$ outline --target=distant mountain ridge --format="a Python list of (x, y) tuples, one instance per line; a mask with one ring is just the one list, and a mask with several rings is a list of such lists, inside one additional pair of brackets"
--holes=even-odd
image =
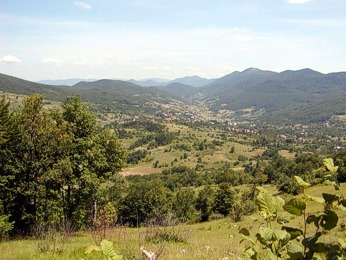
[(143, 87), (160, 86), (167, 84), (168, 81), (169, 83), (169, 80), (161, 79), (154, 79), (138, 80), (130, 79), (132, 80), (127, 80), (127, 81)]
[(63, 85), (68, 86), (72, 86), (78, 83), (83, 81), (88, 82), (92, 82), (98, 80), (96, 79), (90, 79), (74, 78), (70, 78), (72, 79), (67, 79), (47, 80), (41, 80), (36, 82), (42, 84), (46, 85), (50, 85), (59, 86)]
[(249, 69), (242, 72), (235, 72), (225, 76), (208, 85), (203, 88), (206, 100), (210, 102), (210, 108), (215, 111), (222, 109), (239, 110), (249, 108), (259, 111), (264, 109), (265, 113), (260, 118), (267, 120), (269, 117), (275, 120), (280, 121), (294, 120), (301, 121), (318, 121), (325, 120), (342, 111), (346, 112), (346, 103), (342, 102), (346, 97), (346, 72), (324, 74), (310, 69), (304, 69), (296, 71), (289, 70), (278, 73), (253, 69)]
[(98, 104), (103, 104), (121, 109), (126, 105), (126, 110), (137, 110), (153, 111), (150, 104), (165, 104), (177, 99), (191, 104), (196, 102), (200, 105), (207, 106), (211, 111), (230, 110), (241, 116), (243, 115), (254, 120), (261, 120), (273, 122), (316, 122), (330, 119), (334, 115), (346, 114), (346, 72), (338, 72), (325, 74), (309, 69), (304, 69), (295, 71), (287, 70), (279, 73), (252, 68), (241, 71), (237, 71), (216, 79), (201, 87), (192, 86), (177, 81), (190, 81), (202, 79), (197, 77), (187, 77), (167, 82), (161, 82), (159, 86), (153, 87), (143, 87), (127, 81), (117, 80), (99, 80), (92, 82), (80, 82), (70, 87), (66, 86), (55, 86), (40, 84), (0, 74), (0, 90), (7, 92), (26, 94), (42, 93), (49, 99), (61, 100), (68, 94), (80, 94), (84, 100)]
[(198, 76), (186, 76), (188, 77), (178, 78), (169, 82), (169, 84), (174, 83), (179, 83), (192, 86), (195, 87), (202, 87), (211, 83), (216, 79), (210, 79), (202, 78)]
[[(136, 85), (144, 87), (149, 87), (166, 86), (172, 83), (179, 83), (192, 86), (195, 87), (201, 87), (206, 85), (214, 81), (214, 79), (210, 79), (202, 78), (198, 76), (186, 76), (188, 77), (179, 78), (172, 80), (154, 78), (142, 80), (136, 80), (132, 79), (128, 80), (123, 80), (121, 81), (125, 81), (136, 84)], [(38, 83), (48, 85), (63, 85), (72, 86), (80, 82), (92, 82), (100, 80), (98, 79), (90, 79), (74, 78), (70, 78), (72, 79), (43, 80), (36, 82)], [(110, 79), (113, 80), (119, 80), (117, 79)]]
[(192, 95), (198, 92), (198, 88), (193, 86), (188, 85), (177, 82), (173, 82), (169, 84), (164, 86), (160, 86), (156, 87), (156, 88), (166, 92), (176, 97), (181, 98), (187, 98)]

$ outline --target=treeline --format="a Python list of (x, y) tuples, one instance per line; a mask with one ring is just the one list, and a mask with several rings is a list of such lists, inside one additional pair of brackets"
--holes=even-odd
[(143, 178), (133, 177), (125, 196), (119, 201), (118, 208), (118, 217), (120, 222), (132, 226), (142, 225), (153, 221), (158, 224), (167, 216), (173, 216), (180, 221), (189, 223), (203, 221), (207, 221), (213, 218), (220, 218), (226, 216), (231, 215), (234, 220), (239, 221), (244, 214), (251, 214), (255, 211), (254, 196), (254, 190), (250, 190), (239, 195), (239, 190), (235, 191), (230, 185), (226, 183), (216, 186), (205, 185), (198, 192), (192, 187), (182, 187), (173, 192), (165, 186), (164, 182), (157, 176), (152, 176), (149, 181)]
[(25, 97), (20, 108), (11, 112), (5, 99), (0, 100), (0, 219), (0, 231), (10, 231), (14, 234), (29, 234), (35, 226), (40, 223), (50, 224), (73, 223), (78, 228), (86, 226), (91, 222), (96, 206), (104, 204), (111, 200), (109, 196), (116, 186), (117, 180), (117, 172), (123, 167), (126, 160), (126, 152), (121, 145), (115, 133), (109, 130), (102, 130), (97, 126), (95, 117), (78, 96), (68, 97), (60, 109), (53, 109), (47, 110), (43, 108), (43, 97), (39, 95)]
[[(242, 216), (253, 213), (256, 209), (254, 201), (255, 195), (255, 186), (266, 184), (275, 184), (282, 193), (297, 194), (300, 188), (295, 182), (293, 176), (299, 176), (303, 179), (312, 183), (319, 183), (326, 170), (323, 164), (323, 158), (318, 155), (310, 153), (301, 153), (291, 160), (278, 155), (269, 160), (260, 158), (248, 162), (243, 172), (233, 171), (228, 163), (221, 169), (206, 169), (202, 164), (194, 169), (182, 166), (165, 169), (161, 173), (141, 176), (137, 175), (126, 177), (130, 188), (123, 194), (123, 199), (118, 201), (118, 216), (122, 223), (126, 223), (134, 226), (143, 223), (151, 219), (160, 219), (164, 216), (170, 214), (185, 222), (206, 221), (219, 216), (229, 216), (235, 221), (241, 220)], [(346, 152), (334, 154), (335, 165), (339, 165), (337, 176), (340, 182), (346, 182)], [(247, 184), (248, 189), (241, 192), (235, 186)]]

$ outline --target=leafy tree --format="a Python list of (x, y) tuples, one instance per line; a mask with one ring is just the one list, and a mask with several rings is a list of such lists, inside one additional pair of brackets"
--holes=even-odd
[(9, 221), (9, 210), (13, 196), (13, 191), (11, 188), (11, 184), (14, 177), (12, 172), (10, 163), (13, 159), (13, 150), (12, 150), (16, 133), (12, 122), (12, 116), (9, 111), (9, 107), (10, 103), (5, 101), (5, 97), (0, 100), (0, 202), (0, 239), (7, 235), (13, 228), (14, 223)]
[(190, 221), (194, 221), (196, 219), (196, 215), (195, 202), (196, 201), (195, 194), (194, 190), (191, 188), (181, 188), (177, 193), (175, 197), (175, 200), (173, 206), (173, 210), (175, 214), (178, 218), (184, 222)]
[(156, 218), (160, 218), (165, 215), (168, 211), (169, 207), (169, 193), (164, 187), (161, 181), (157, 179), (155, 179), (148, 182), (142, 181), (131, 183), (128, 189), (128, 192), (119, 205), (119, 217), (122, 222), (134, 226), (141, 224), (150, 219)]
[(214, 193), (213, 189), (209, 186), (205, 186), (198, 194), (196, 201), (196, 209), (200, 211), (201, 217), (201, 221), (208, 221), (211, 214), (212, 214), (212, 210), (214, 198)]
[(69, 137), (64, 135), (64, 127), (58, 127), (50, 112), (43, 110), (43, 97), (39, 95), (35, 95), (24, 98), (23, 102), (23, 107), (16, 115), (16, 125), (18, 133), (14, 152), (16, 156), (13, 163), (14, 169), (14, 179), (11, 187), (15, 192), (11, 208), (11, 219), (15, 221), (15, 228), (28, 233), (33, 224), (39, 221), (45, 221), (52, 220), (49, 213), (57, 207), (52, 206), (51, 203), (56, 205), (59, 201), (55, 200), (57, 196), (55, 179), (52, 180), (52, 171), (66, 157), (66, 144), (69, 143)]
[(213, 207), (213, 211), (223, 215), (227, 216), (230, 212), (234, 203), (234, 193), (230, 188), (230, 186), (226, 183), (222, 183), (219, 187), (215, 194)]
[[(0, 101), (0, 199), (0, 218), (14, 224), (14, 229), (18, 232), (29, 233), (34, 224), (39, 223), (54, 224), (63, 221), (73, 221), (80, 225), (89, 223), (91, 212), (91, 205), (95, 205), (99, 202), (107, 203), (110, 199), (108, 191), (113, 193), (113, 187), (118, 187), (115, 176), (125, 163), (126, 153), (122, 147), (115, 133), (108, 130), (98, 131), (95, 118), (79, 97), (69, 97), (63, 105), (63, 110), (43, 110), (43, 98), (40, 94), (24, 98), (22, 107), (13, 114), (9, 114), (8, 105), (4, 100)], [(106, 191), (101, 188), (106, 185), (110, 188)]]
[(72, 142), (67, 163), (70, 167), (70, 173), (64, 176), (64, 190), (63, 197), (65, 214), (68, 220), (74, 220), (80, 223), (88, 223), (90, 211), (90, 205), (94, 205), (97, 200), (98, 189), (102, 183), (109, 179), (121, 169), (125, 163), (126, 153), (122, 147), (115, 133), (109, 130), (105, 130), (98, 134), (97, 131), (96, 118), (78, 96), (67, 97), (67, 99), (63, 105), (63, 118), (69, 125)]

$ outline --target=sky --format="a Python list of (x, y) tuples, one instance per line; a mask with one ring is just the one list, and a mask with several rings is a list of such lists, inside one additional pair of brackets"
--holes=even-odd
[(309, 68), (325, 73), (340, 71), (346, 71), (346, 0), (171, 0), (0, 0), (0, 73), (35, 81), (46, 79), (90, 78), (95, 79), (107, 78), (128, 79), (138, 79), (157, 78), (170, 79), (195, 75), (207, 78), (216, 78), (251, 67), (275, 71), (294, 70)]

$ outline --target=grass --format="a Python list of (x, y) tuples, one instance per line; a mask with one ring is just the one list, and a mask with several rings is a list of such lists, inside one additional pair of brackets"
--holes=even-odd
[[(171, 132), (179, 132), (179, 134), (172, 143), (149, 150), (149, 155), (136, 165), (128, 165), (123, 171), (123, 175), (136, 174), (145, 174), (156, 173), (173, 166), (185, 166), (191, 168), (195, 168), (198, 163), (198, 157), (200, 157), (207, 168), (220, 168), (220, 163), (233, 163), (237, 161), (240, 155), (252, 159), (262, 154), (265, 149), (259, 149), (253, 150), (251, 146), (244, 143), (251, 143), (253, 139), (213, 127), (202, 127), (193, 128), (188, 126), (169, 123), (164, 125)], [(198, 144), (205, 141), (209, 144), (214, 141), (220, 141), (224, 142), (222, 145), (200, 151), (198, 148), (194, 147), (194, 143)], [(122, 139), (123, 146), (127, 148), (137, 140), (140, 136), (148, 134), (147, 132), (138, 132), (134, 131), (136, 137), (129, 139)], [(180, 144), (184, 144), (190, 147), (191, 151), (181, 150), (175, 147)], [(235, 170), (244, 170), (244, 164), (249, 162), (248, 161), (240, 162)], [(154, 168), (154, 162), (159, 161), (159, 168)], [(136, 148), (146, 150), (148, 145)], [(235, 153), (230, 153), (231, 147), (235, 147)], [(181, 159), (186, 152), (188, 159)], [(127, 130), (133, 131), (132, 128)]]
[[(163, 242), (159, 244), (151, 243), (144, 241), (149, 228), (119, 228), (109, 231), (107, 238), (115, 242), (118, 252), (126, 257), (126, 259), (136, 259), (140, 258), (139, 246), (144, 246), (146, 250), (154, 252), (163, 245), (164, 249), (160, 259), (165, 259), (169, 260), (178, 259), (221, 259), (227, 257), (232, 260), (241, 255), (242, 250), (245, 244), (240, 244), (241, 237), (238, 233), (238, 229), (242, 227), (247, 227), (254, 236), (259, 226), (263, 223), (263, 219), (257, 214), (244, 217), (242, 221), (238, 223), (232, 222), (230, 218), (225, 218), (208, 222), (189, 225), (182, 225), (171, 227), (177, 234), (181, 234), (187, 241), (187, 243), (183, 243)], [(61, 253), (39, 253), (37, 243), (34, 239), (13, 240), (0, 243), (0, 250), (1, 254), (0, 259), (8, 260), (17, 259), (21, 260), (28, 259), (101, 259), (100, 255), (96, 253), (88, 256), (84, 254), (85, 248), (94, 243), (90, 233), (86, 232), (79, 232), (70, 237), (64, 246), (65, 251)], [(346, 238), (346, 234), (345, 230), (341, 228), (341, 224), (346, 222), (346, 212), (338, 211), (339, 219), (338, 227), (323, 235), (323, 241), (328, 242), (337, 242), (337, 237)], [(321, 197), (323, 193), (334, 193), (334, 188), (329, 186), (314, 186), (306, 190), (307, 194)], [(308, 202), (307, 210), (311, 213), (322, 210), (322, 206), (316, 202)], [(291, 222), (286, 225), (302, 228), (302, 217), (291, 217)], [(277, 191), (274, 186), (265, 186), (270, 193), (275, 194)], [(312, 224), (308, 226), (308, 234), (312, 234), (316, 230)], [(346, 191), (346, 183), (341, 184), (341, 191)], [(238, 187), (241, 190), (249, 188), (245, 185)]]

